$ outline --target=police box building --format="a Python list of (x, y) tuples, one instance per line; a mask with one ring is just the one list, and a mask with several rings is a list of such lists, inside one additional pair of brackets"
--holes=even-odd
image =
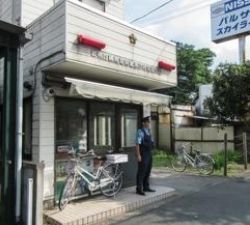
[[(145, 116), (152, 115), (152, 132), (156, 143), (159, 148), (170, 148), (170, 126), (169, 105), (172, 97), (157, 93), (157, 90), (174, 87), (177, 83), (176, 62), (176, 44), (149, 33), (124, 21), (123, 16), (123, 0), (110, 1), (92, 0), (63, 0), (57, 1), (47, 0), (39, 1), (33, 0), (11, 1), (0, 0), (1, 5), (0, 18), (26, 27), (31, 36), (31, 41), (24, 46), (24, 109), (23, 113), (24, 119), (23, 159), (33, 164), (44, 163), (43, 178), (42, 194), (44, 205), (53, 204), (57, 201), (59, 188), (65, 178), (65, 168), (73, 148), (82, 151), (93, 149), (100, 155), (112, 150), (116, 153), (122, 152), (128, 154), (128, 162), (124, 167), (124, 178), (125, 186), (135, 185), (136, 166), (135, 151), (135, 138), (137, 129), (141, 126), (141, 119)], [(91, 160), (86, 162), (86, 167), (92, 170), (96, 163)]]

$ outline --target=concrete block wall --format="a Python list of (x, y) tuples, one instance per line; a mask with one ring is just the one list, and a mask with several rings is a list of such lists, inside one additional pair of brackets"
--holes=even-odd
[(170, 114), (169, 114), (163, 113), (165, 114), (159, 114), (159, 138), (159, 148), (161, 149), (165, 149), (170, 150), (171, 148), (171, 127), (170, 118)]
[(203, 152), (212, 153), (214, 153), (220, 151), (224, 149), (224, 134), (227, 133), (228, 137), (228, 149), (234, 149), (234, 127), (230, 126), (228, 127), (223, 127), (225, 128), (217, 127), (190, 127), (174, 128), (173, 132), (174, 132), (175, 149), (177, 149), (183, 144), (187, 144), (187, 150), (190, 150), (190, 144), (191, 142), (194, 147), (194, 148), (199, 150)]

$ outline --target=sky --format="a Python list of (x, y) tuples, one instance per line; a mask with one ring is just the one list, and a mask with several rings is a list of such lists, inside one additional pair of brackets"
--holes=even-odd
[[(210, 15), (210, 4), (218, 1), (216, 0), (174, 0), (172, 2), (153, 14), (133, 24), (142, 27), (146, 30), (158, 35), (159, 35), (168, 40), (172, 40), (194, 45), (196, 48), (209, 48), (217, 55), (214, 62), (213, 69), (220, 63), (230, 62), (231, 63), (238, 63), (239, 54), (238, 51), (238, 40), (233, 40), (218, 44), (216, 44), (211, 41)], [(166, 0), (125, 0), (125, 18), (127, 21), (131, 21), (136, 18), (143, 15), (149, 11), (166, 2)], [(250, 47), (250, 42), (247, 37), (247, 48)], [(249, 55), (247, 51), (247, 59), (249, 59)]]

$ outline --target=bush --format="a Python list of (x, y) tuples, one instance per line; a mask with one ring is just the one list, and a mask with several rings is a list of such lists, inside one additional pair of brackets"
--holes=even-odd
[(170, 165), (170, 160), (172, 159), (173, 155), (165, 151), (159, 150), (154, 150), (153, 155), (153, 167), (166, 167)]
[[(220, 152), (213, 154), (213, 156), (212, 156), (215, 162), (215, 168), (216, 170), (220, 170), (224, 165), (224, 151), (220, 151)], [(227, 159), (228, 159), (228, 163), (237, 162), (235, 163), (240, 163), (241, 159), (241, 156), (239, 152), (232, 150), (228, 150)]]

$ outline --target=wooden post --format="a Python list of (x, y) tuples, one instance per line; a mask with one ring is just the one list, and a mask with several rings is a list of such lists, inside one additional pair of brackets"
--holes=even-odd
[(243, 134), (243, 149), (244, 163), (244, 167), (246, 171), (247, 169), (248, 161), (248, 157), (247, 142), (247, 135), (245, 131)]
[(228, 152), (227, 145), (227, 133), (225, 133), (224, 136), (224, 176), (227, 176), (227, 150)]

